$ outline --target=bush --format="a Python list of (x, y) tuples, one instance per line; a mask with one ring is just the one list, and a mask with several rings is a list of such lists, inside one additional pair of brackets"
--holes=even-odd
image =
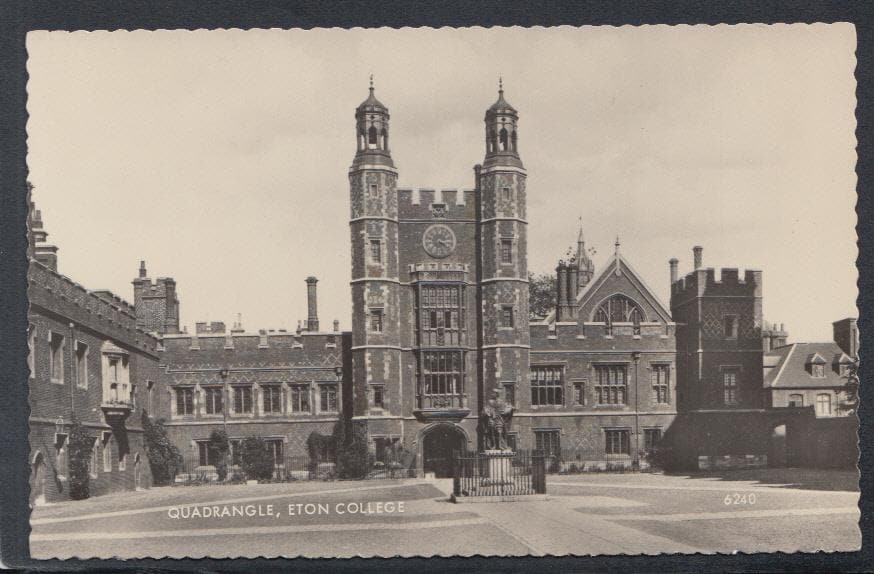
[(210, 435), (208, 444), (209, 458), (215, 468), (219, 481), (225, 481), (228, 474), (227, 456), (230, 448), (230, 444), (227, 434), (222, 430), (213, 430)]
[(152, 421), (147, 412), (143, 411), (141, 419), (144, 436), (145, 447), (152, 476), (153, 486), (165, 486), (171, 483), (183, 461), (182, 457), (179, 451), (167, 436), (163, 418)]
[(90, 498), (90, 465), (95, 437), (88, 435), (80, 422), (74, 418), (72, 422), (68, 442), (69, 455), (68, 463), (70, 486), (69, 493), (72, 500), (80, 500)]
[(260, 437), (248, 437), (243, 441), (242, 446), (241, 466), (247, 477), (253, 480), (268, 480), (272, 478), (274, 470), (274, 463), (272, 453), (265, 441)]

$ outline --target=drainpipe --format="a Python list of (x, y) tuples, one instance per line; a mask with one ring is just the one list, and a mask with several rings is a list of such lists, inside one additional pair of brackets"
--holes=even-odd
[(640, 450), (639, 405), (639, 370), (638, 368), (641, 355), (640, 351), (636, 351), (632, 353), (632, 355), (634, 361), (635, 375), (635, 449), (633, 463), (636, 464), (638, 471), (640, 468)]

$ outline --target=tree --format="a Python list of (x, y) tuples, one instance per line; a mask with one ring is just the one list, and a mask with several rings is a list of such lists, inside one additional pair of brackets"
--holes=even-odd
[(222, 430), (213, 430), (210, 435), (208, 443), (208, 452), (209, 460), (216, 469), (219, 481), (223, 481), (227, 478), (228, 471), (227, 456), (230, 449), (230, 444), (227, 434)]
[(348, 478), (352, 479), (363, 478), (368, 474), (368, 459), (369, 451), (367, 441), (367, 430), (364, 422), (347, 427), (350, 423), (341, 417), (335, 425), (333, 435), (337, 458), (336, 465), (337, 475), (341, 478)]
[(242, 443), (241, 465), (248, 478), (254, 480), (268, 480), (273, 477), (274, 467), (274, 462), (272, 453), (264, 439), (260, 437), (247, 437)]
[(70, 498), (74, 500), (81, 500), (90, 497), (90, 467), (95, 437), (88, 435), (82, 424), (77, 418), (73, 418), (68, 439), (69, 458), (68, 462), (70, 486)]
[(143, 411), (141, 419), (144, 436), (145, 447), (151, 471), (153, 484), (157, 486), (164, 486), (170, 484), (182, 462), (182, 457), (175, 445), (171, 442), (167, 435), (163, 419), (152, 420), (146, 411)]
[(529, 272), (528, 276), (529, 282), (529, 318), (532, 320), (542, 319), (555, 309), (557, 301), (556, 288), (556, 276), (553, 274), (544, 274), (536, 275)]
[(854, 359), (852, 363), (848, 366), (847, 374), (843, 376), (847, 381), (843, 388), (847, 398), (842, 402), (840, 408), (851, 414), (855, 413), (859, 404), (859, 392), (860, 380), (858, 374), (858, 359)]

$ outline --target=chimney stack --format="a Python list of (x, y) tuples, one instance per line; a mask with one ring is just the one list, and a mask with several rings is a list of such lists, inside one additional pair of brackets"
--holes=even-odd
[(833, 327), (834, 341), (850, 358), (854, 359), (858, 358), (859, 339), (859, 335), (856, 318), (847, 318), (842, 320), (834, 322)]
[(567, 267), (563, 260), (558, 263), (556, 270), (557, 294), (557, 299), (556, 322), (564, 322), (567, 318), (569, 306), (567, 289), (568, 285), (568, 278)]
[(703, 264), (702, 258), (703, 251), (703, 247), (699, 246), (693, 247), (694, 265), (695, 270), (702, 268)]
[(147, 272), (145, 263), (144, 259), (140, 261), (139, 273), (139, 277), (142, 278), (147, 278)]
[(672, 258), (669, 260), (670, 272), (670, 279), (671, 285), (677, 282), (678, 278), (678, 258)]
[(335, 332), (339, 332), (340, 330), (340, 326), (339, 328), (340, 323), (339, 320), (335, 319), (333, 322), (333, 331)]
[(315, 276), (306, 277), (307, 289), (307, 305), (308, 309), (307, 326), (307, 331), (312, 332), (317, 332), (319, 329), (319, 322), (317, 312), (317, 284), (318, 280)]

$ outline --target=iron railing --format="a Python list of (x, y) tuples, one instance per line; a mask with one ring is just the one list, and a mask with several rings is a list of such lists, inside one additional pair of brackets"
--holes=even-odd
[(457, 497), (486, 496), (514, 496), (546, 493), (545, 467), (546, 457), (541, 453), (508, 452), (499, 454), (456, 452), (453, 456), (453, 494)]

